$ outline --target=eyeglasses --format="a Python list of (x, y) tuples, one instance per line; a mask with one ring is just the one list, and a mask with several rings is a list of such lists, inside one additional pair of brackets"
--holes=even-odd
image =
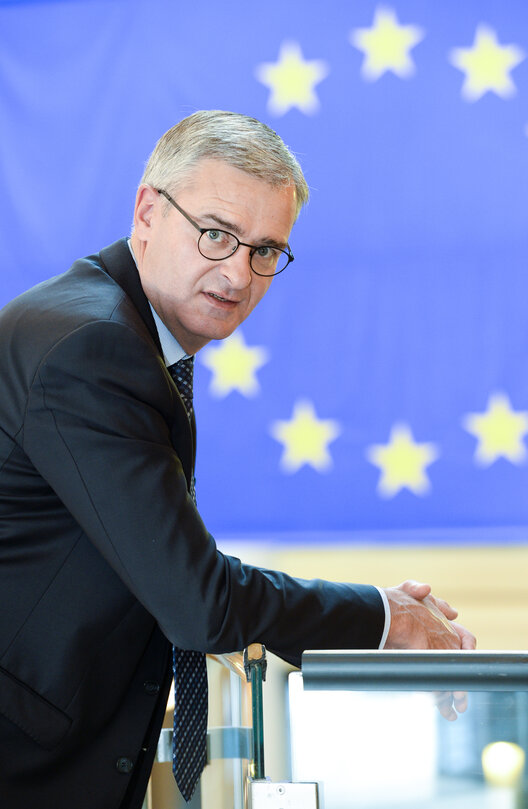
[(201, 228), (175, 201), (165, 190), (156, 189), (158, 193), (164, 196), (200, 233), (197, 244), (200, 254), (207, 259), (218, 261), (226, 259), (233, 255), (240, 246), (246, 246), (250, 248), (250, 266), (253, 272), (260, 276), (274, 276), (282, 272), (295, 259), (288, 245), (287, 250), (268, 245), (254, 245), (243, 243), (232, 233), (214, 228)]

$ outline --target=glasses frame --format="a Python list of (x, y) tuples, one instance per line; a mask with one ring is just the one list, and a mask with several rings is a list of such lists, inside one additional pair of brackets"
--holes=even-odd
[[(250, 250), (250, 257), (249, 262), (252, 272), (261, 277), (273, 277), (283, 272), (294, 260), (294, 256), (288, 243), (287, 250), (270, 245), (254, 245), (246, 243), (240, 241), (236, 235), (220, 228), (202, 228), (195, 222), (185, 210), (181, 208), (168, 192), (162, 189), (155, 189), (158, 193), (166, 198), (200, 234), (197, 244), (198, 249), (201, 255), (205, 258), (212, 261), (223, 261), (235, 254), (240, 246), (247, 246)], [(212, 230), (218, 231), (226, 234), (237, 242), (237, 246), (227, 256), (220, 258), (212, 258), (206, 255), (201, 251), (200, 246), (201, 237), (206, 233)], [(273, 273), (267, 274), (259, 272), (254, 268), (252, 262), (253, 256), (256, 250), (263, 246), (268, 247), (272, 247), (285, 255), (287, 259), (285, 266), (281, 269)]]

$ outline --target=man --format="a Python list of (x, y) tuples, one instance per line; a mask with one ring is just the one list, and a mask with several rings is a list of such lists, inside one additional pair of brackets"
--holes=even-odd
[(383, 591), (371, 586), (299, 581), (277, 572), (257, 569), (220, 553), (199, 517), (193, 500), (194, 428), (189, 386), (179, 392), (171, 371), (211, 340), (230, 335), (268, 291), (274, 274), (290, 261), (289, 234), (308, 192), (299, 165), (275, 133), (255, 120), (227, 112), (201, 112), (183, 120), (160, 140), (150, 159), (137, 194), (131, 240), (121, 240), (17, 298), (0, 315), (2, 397), (0, 411), (0, 805), (8, 809), (112, 809), (141, 807), (172, 675), (172, 651), (224, 653), (258, 641), (297, 666), (304, 648), (355, 648), (400, 647), (473, 648), (473, 635), (452, 622), (457, 612), (429, 595), (429, 587), (411, 582)]

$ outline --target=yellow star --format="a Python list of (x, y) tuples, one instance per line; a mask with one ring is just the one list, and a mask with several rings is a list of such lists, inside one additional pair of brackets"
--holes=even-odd
[(276, 421), (272, 423), (270, 430), (272, 436), (284, 445), (284, 450), (280, 463), (283, 470), (291, 473), (296, 471), (305, 464), (309, 464), (315, 469), (320, 472), (328, 471), (332, 465), (332, 460), (328, 450), (328, 444), (336, 438), (341, 431), (338, 422), (333, 420), (318, 420), (312, 402), (300, 400), (295, 404), (292, 419), (288, 421)]
[(404, 424), (396, 424), (392, 427), (389, 443), (384, 445), (371, 445), (366, 452), (367, 458), (371, 463), (380, 468), (382, 473), (377, 488), (380, 496), (389, 498), (397, 494), (401, 489), (406, 488), (417, 495), (424, 495), (430, 491), (430, 483), (424, 469), (439, 457), (439, 451), (435, 443), (415, 443), (410, 428)]
[(222, 341), (220, 347), (216, 348), (210, 347), (204, 350), (202, 357), (202, 363), (213, 372), (210, 388), (211, 393), (219, 397), (225, 396), (233, 390), (237, 390), (242, 394), (249, 397), (258, 393), (260, 389), (258, 381), (255, 375), (256, 371), (268, 361), (268, 353), (264, 348), (247, 346), (241, 333), (237, 332)]
[(307, 114), (314, 114), (319, 108), (319, 101), (314, 91), (314, 87), (328, 75), (329, 69), (327, 63), (322, 60), (304, 60), (299, 43), (293, 42), (285, 42), (281, 45), (278, 63), (262, 63), (256, 67), (256, 78), (272, 90), (268, 103), (268, 109), (272, 114), (281, 115), (294, 107)]
[(487, 411), (483, 413), (471, 413), (466, 415), (463, 420), (463, 425), (466, 430), (477, 437), (479, 443), (475, 453), (475, 462), (482, 466), (489, 466), (502, 456), (516, 465), (525, 462), (527, 454), (522, 438), (528, 433), (528, 411), (513, 411), (508, 396), (502, 393), (494, 393), (489, 398)]
[(521, 48), (515, 45), (502, 46), (498, 43), (495, 31), (486, 25), (481, 24), (477, 27), (473, 48), (455, 48), (450, 51), (449, 60), (457, 68), (465, 73), (465, 78), (462, 90), (462, 96), (468, 101), (476, 101), (487, 92), (491, 91), (504, 98), (511, 96), (516, 92), (516, 88), (509, 74), (511, 70), (524, 60), (525, 55)]
[(366, 54), (361, 69), (362, 76), (367, 80), (375, 81), (387, 71), (391, 71), (401, 78), (408, 78), (415, 72), (415, 66), (409, 54), (410, 50), (424, 38), (425, 33), (422, 28), (412, 25), (399, 25), (395, 12), (391, 8), (377, 7), (375, 14), (373, 28), (360, 28), (352, 30), (349, 36), (351, 44)]

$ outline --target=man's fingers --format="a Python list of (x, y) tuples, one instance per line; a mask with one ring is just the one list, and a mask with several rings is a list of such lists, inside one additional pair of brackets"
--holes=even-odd
[(458, 615), (458, 611), (443, 599), (433, 596), (431, 592), (431, 586), (425, 583), (421, 583), (414, 580), (406, 580), (397, 587), (402, 590), (417, 600), (422, 601), (428, 597), (431, 599), (448, 620), (454, 620)]
[(461, 713), (465, 712), (468, 706), (468, 696), (467, 692), (453, 692), (453, 701), (457, 712)]
[(457, 691), (451, 692), (435, 692), (435, 703), (441, 715), (449, 721), (456, 721), (458, 714), (465, 712), (468, 706), (468, 696), (466, 692)]
[(436, 599), (432, 596), (427, 596), (422, 603), (436, 619), (440, 621), (453, 638), (456, 638), (456, 647), (461, 648), (461, 640), (459, 635), (454, 628), (452, 621), (447, 618), (444, 612), (440, 610)]
[(435, 692), (435, 700), (437, 708), (442, 716), (449, 721), (455, 721), (457, 718), (457, 713), (453, 705), (453, 696), (452, 692)]
[(431, 596), (439, 610), (443, 613), (448, 620), (454, 620), (458, 615), (458, 611), (454, 608), (446, 601), (437, 597)]
[(457, 623), (453, 622), (451, 625), (458, 635), (460, 639), (462, 649), (471, 650), (476, 649), (476, 639), (474, 635), (468, 630), (464, 627)]

